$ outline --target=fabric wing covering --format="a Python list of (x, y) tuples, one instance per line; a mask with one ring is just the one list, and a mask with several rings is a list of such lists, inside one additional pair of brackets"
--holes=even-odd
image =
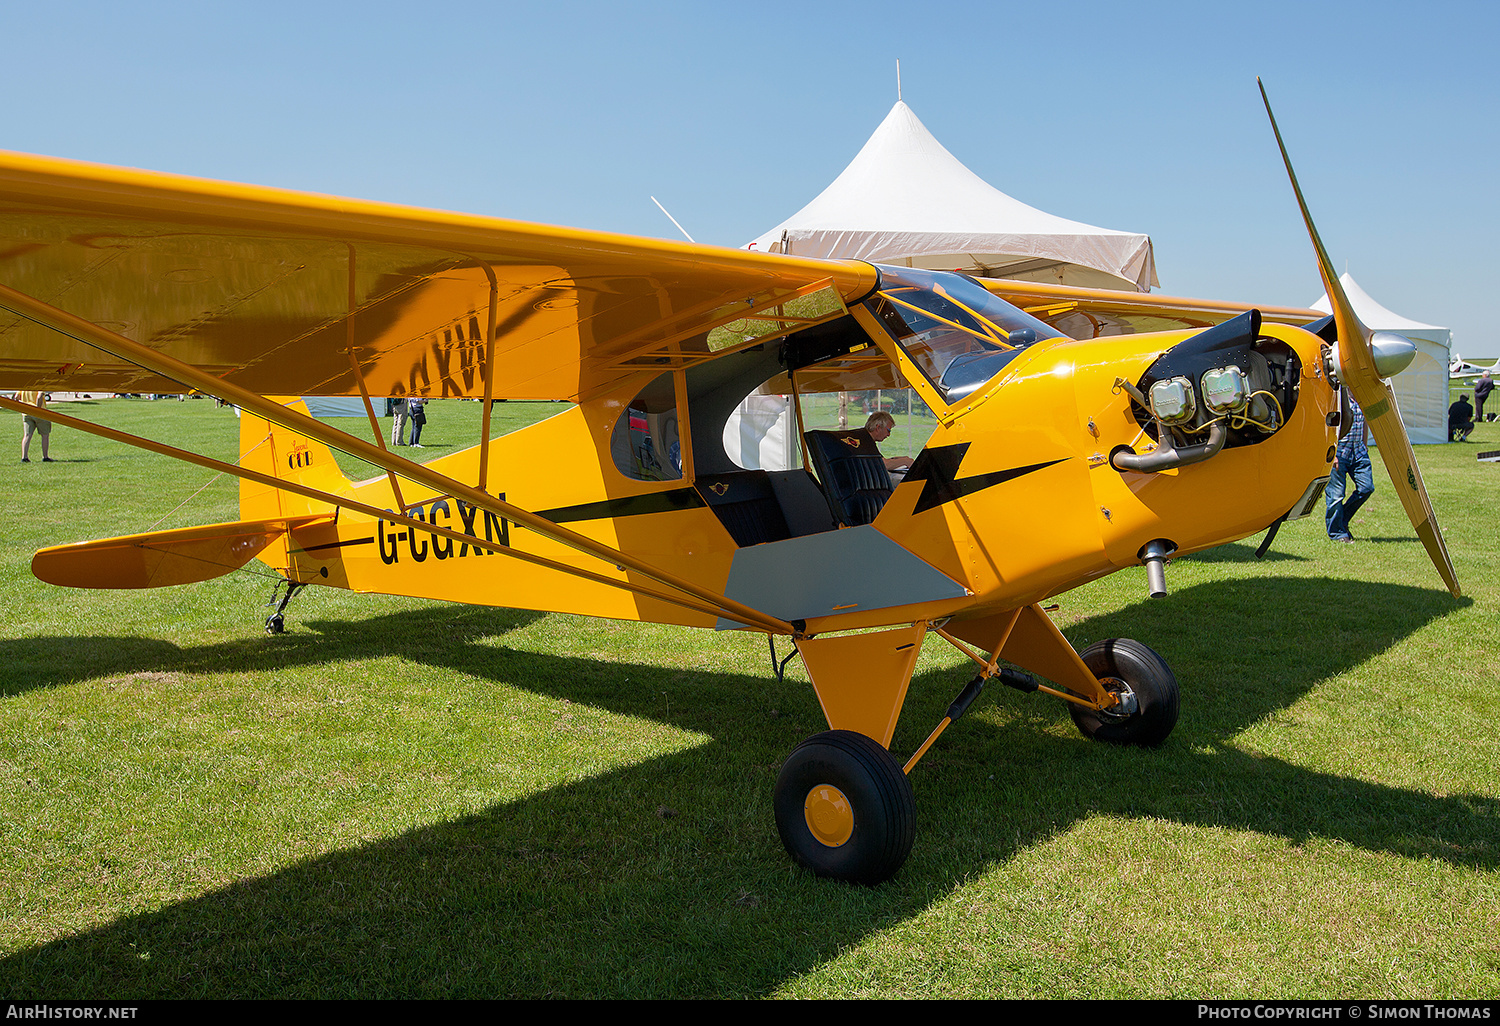
[[(875, 272), (866, 264), (818, 262), (187, 178), (0, 151), (0, 284), (260, 394), (355, 395), (360, 391), (348, 354), (353, 348), (370, 395), (483, 396), (485, 333), (495, 316), (495, 398), (582, 400), (645, 368), (663, 370), (708, 357), (743, 340), (722, 328), (797, 293), (820, 288), (823, 308), (861, 296), (875, 286)], [(180, 392), (180, 385), (32, 321), (0, 311), (0, 388), (55, 391)]]
[(1126, 289), (1145, 292), (1158, 283), (1149, 236), (1101, 228), (1058, 217), (1021, 203), (983, 181), (939, 143), (905, 103), (898, 102), (848, 167), (814, 201), (749, 244), (747, 249), (809, 257), (847, 258), (1089, 288)]

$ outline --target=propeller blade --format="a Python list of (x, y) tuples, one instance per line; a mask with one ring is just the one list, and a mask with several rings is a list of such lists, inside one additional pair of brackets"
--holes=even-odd
[[(1460, 597), (1461, 591), (1434, 512), (1425, 488), (1413, 449), (1401, 419), (1394, 395), (1389, 386), (1380, 382), (1384, 395), (1375, 405), (1359, 400), (1383, 461), (1404, 508), (1433, 564), (1454, 597)], [(1378, 416), (1372, 416), (1372, 410), (1378, 411)]]
[(1363, 408), (1368, 397), (1371, 403), (1377, 402), (1385, 388), (1375, 367), (1373, 353), (1369, 345), (1370, 332), (1358, 318), (1344, 290), (1313, 221), (1272, 110), (1263, 83), (1257, 77), (1257, 83), (1306, 227), (1314, 248), (1321, 276), (1337, 328), (1341, 380), (1347, 384)]
[(1336, 273), (1312, 219), (1269, 102), (1263, 83), (1257, 78), (1262, 99), (1319, 264), (1319, 271), (1335, 319), (1341, 381), (1360, 405), (1396, 491), (1409, 518), (1440, 576), (1455, 598), (1461, 595), (1454, 569), (1424, 485), (1393, 393), (1377, 369), (1371, 331), (1360, 321)]

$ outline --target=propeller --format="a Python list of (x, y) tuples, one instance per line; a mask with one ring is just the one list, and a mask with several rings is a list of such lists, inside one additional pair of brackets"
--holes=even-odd
[(1360, 405), (1396, 491), (1409, 518), (1440, 576), (1455, 598), (1462, 594), (1392, 390), (1381, 375), (1394, 373), (1406, 364), (1393, 358), (1392, 350), (1400, 348), (1386, 332), (1376, 341), (1372, 332), (1359, 320), (1341, 284), (1313, 222), (1278, 127), (1263, 83), (1256, 80), (1319, 264), (1319, 269), (1337, 328), (1337, 362), (1339, 379)]

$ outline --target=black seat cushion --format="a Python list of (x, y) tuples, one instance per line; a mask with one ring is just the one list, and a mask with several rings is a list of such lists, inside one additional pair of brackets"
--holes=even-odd
[(695, 482), (696, 489), (740, 547), (790, 538), (790, 531), (766, 471), (756, 470), (697, 476)]
[(840, 523), (851, 527), (872, 523), (893, 491), (890, 478), (877, 445), (866, 429), (860, 428), (846, 431), (809, 431), (805, 434), (810, 460), (820, 480), (831, 510)]

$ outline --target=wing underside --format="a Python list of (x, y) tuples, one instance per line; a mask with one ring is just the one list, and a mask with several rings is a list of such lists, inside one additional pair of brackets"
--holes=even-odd
[[(771, 331), (790, 304), (830, 311), (874, 287), (874, 269), (854, 261), (813, 261), (198, 180), (0, 152), (0, 284), (259, 394), (358, 395), (360, 376), (371, 395), (483, 396), (487, 362), (494, 360), (493, 398), (582, 400), (637, 372), (702, 360)], [(0, 312), (0, 388), (156, 392), (182, 390), (155, 374), (25, 318)]]

